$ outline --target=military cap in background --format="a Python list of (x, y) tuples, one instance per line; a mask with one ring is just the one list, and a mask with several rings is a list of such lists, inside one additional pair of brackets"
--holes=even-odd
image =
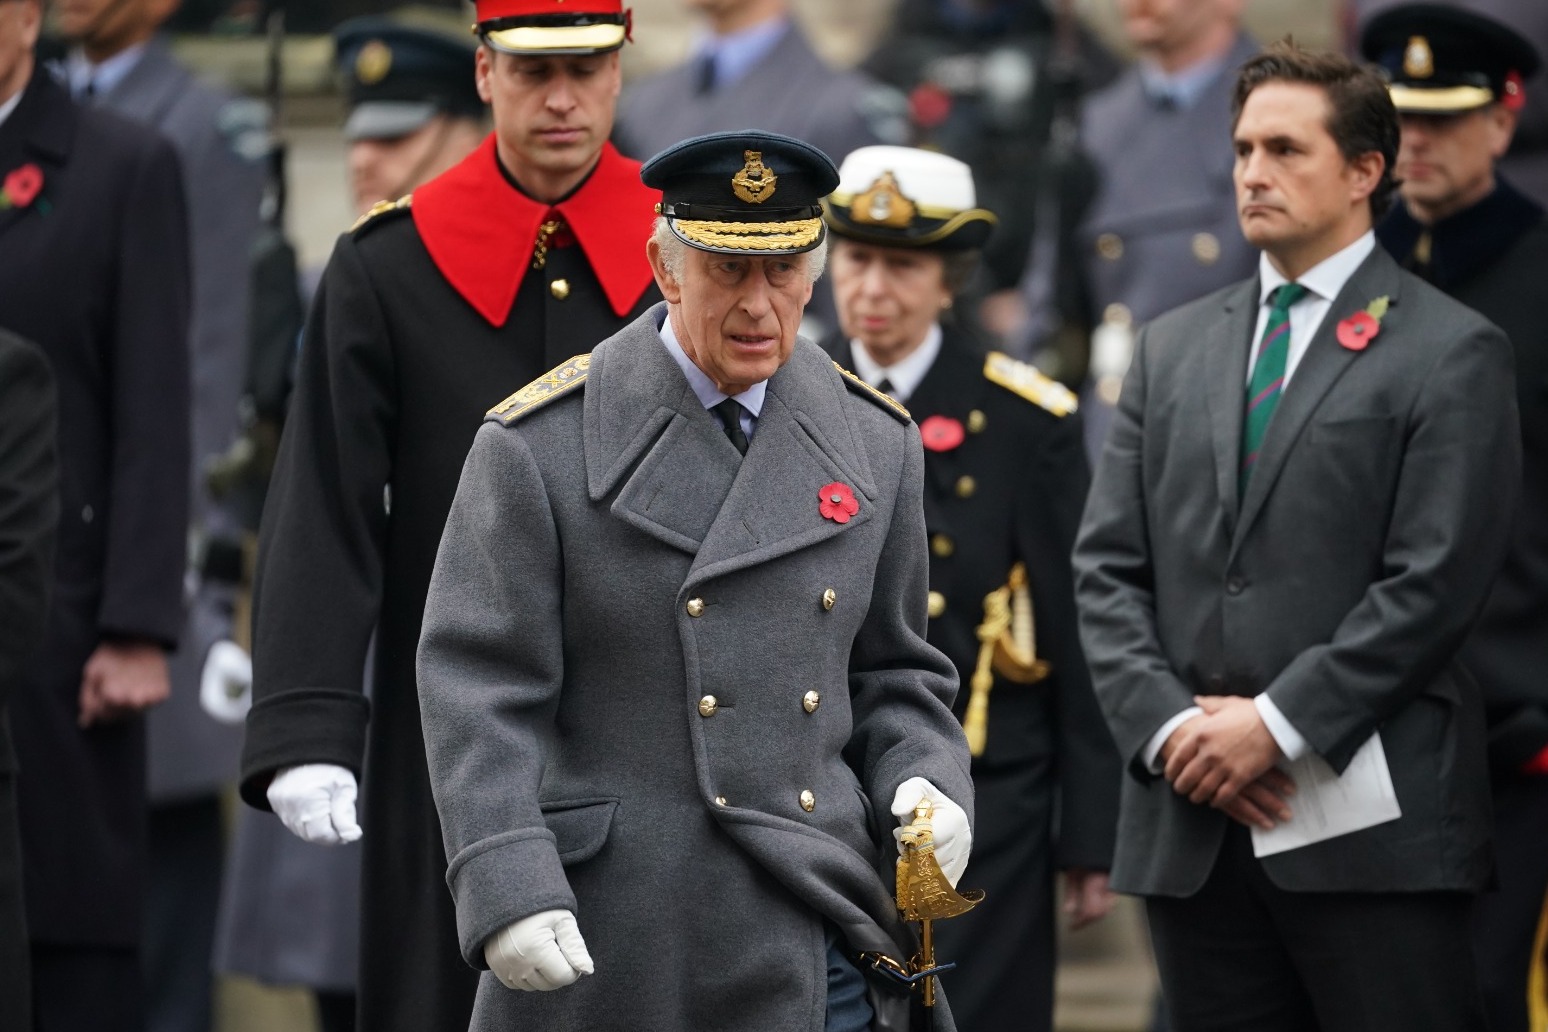
[(1391, 96), (1398, 112), (1413, 114), (1451, 114), (1478, 109), (1498, 101), (1517, 111), (1524, 104), (1523, 80), (1535, 73), (1541, 60), (1534, 46), (1513, 30), (1497, 21), (1463, 9), (1435, 4), (1410, 4), (1391, 8), (1372, 18), (1361, 35), (1361, 52), (1365, 58), (1381, 66), (1389, 76)]
[(944, 154), (907, 147), (880, 145), (856, 149), (843, 160), (837, 189), (823, 203), (830, 230), (841, 236), (883, 246), (927, 248), (940, 251), (957, 251), (981, 248), (998, 222), (996, 215), (978, 206), (971, 169), (966, 163)]
[(620, 0), (477, 0), (475, 32), (492, 49), (518, 55), (533, 56), (554, 56), (605, 53), (619, 49), (631, 38), (632, 12), (622, 7)]
[(341, 23), (334, 31), (336, 61), (344, 81), (350, 111), (343, 132), (346, 141), (398, 138), (419, 129), (439, 113), (481, 119), (485, 110), (475, 84), (475, 43), (470, 39), (430, 29), (407, 25), (379, 16), (363, 16)]
[(713, 133), (692, 138), (661, 151), (642, 166), (641, 177), (646, 186), (663, 191), (658, 210), (678, 237), (696, 249), (719, 253), (764, 255), (801, 253), (817, 248), (825, 237), (821, 200), (838, 186), (839, 176), (830, 158), (816, 147), (791, 137), (760, 131)]

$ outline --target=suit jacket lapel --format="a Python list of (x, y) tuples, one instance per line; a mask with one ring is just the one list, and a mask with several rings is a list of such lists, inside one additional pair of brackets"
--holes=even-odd
[(148, 43), (140, 58), (118, 84), (97, 102), (102, 105), (150, 125), (158, 126), (162, 124), (167, 111), (179, 97), (183, 78), (178, 67), (173, 64), (165, 43), (158, 38)]
[[(845, 407), (847, 390), (824, 353), (808, 342), (799, 341), (792, 359), (773, 376), (750, 448), (695, 560), (689, 581), (714, 577), (811, 546), (864, 524), (875, 514), (878, 492), (862, 444), (850, 423)], [(823, 517), (819, 511), (819, 489), (834, 481), (849, 485), (860, 504), (859, 511), (844, 524)]]
[(594, 351), (584, 398), (584, 446), (589, 496), (598, 503), (621, 483), (610, 512), (666, 544), (692, 554), (699, 550), (743, 463), (715, 417), (703, 407), (660, 339), (658, 327), (667, 307), (662, 302)]
[[(40, 63), (36, 68), (22, 98), (7, 120), (0, 124), (0, 178), (30, 162), (38, 163), (45, 177), (39, 198), (52, 204), (58, 186), (57, 177), (70, 152), (78, 115), (74, 105)], [(26, 220), (44, 217), (36, 208), (36, 203), (23, 208), (13, 207), (0, 212), (0, 235)]]
[[(1282, 396), (1265, 436), (1261, 453), (1242, 501), (1241, 519), (1233, 540), (1233, 553), (1261, 511), (1304, 427), (1333, 385), (1363, 353), (1339, 346), (1335, 334), (1338, 322), (1365, 308), (1374, 299), (1385, 294), (1395, 306), (1401, 282), (1396, 265), (1379, 244), (1345, 284), (1318, 328)], [(1377, 348), (1391, 343), (1379, 337), (1369, 345)], [(1238, 382), (1238, 407), (1244, 397)]]
[(1258, 309), (1259, 281), (1255, 276), (1229, 295), (1225, 303), (1223, 318), (1214, 322), (1208, 332), (1205, 357), (1207, 401), (1216, 467), (1217, 487), (1228, 533), (1233, 533), (1238, 513), (1238, 475), (1248, 357)]

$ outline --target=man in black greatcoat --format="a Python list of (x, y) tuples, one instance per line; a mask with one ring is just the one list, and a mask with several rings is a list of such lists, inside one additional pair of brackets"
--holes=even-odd
[[(460, 957), (443, 847), (426, 767), (414, 668), (424, 602), (440, 538), (468, 449), (486, 411), (511, 391), (615, 332), (660, 298), (644, 255), (657, 195), (640, 184), (639, 167), (607, 144), (620, 83), (619, 52), (627, 36), (627, 17), (617, 0), (573, 0), (557, 15), (551, 0), (480, 0), (476, 78), (481, 96), (491, 106), (495, 130), (466, 160), (403, 198), (380, 204), (336, 245), (303, 334), (299, 374), (262, 523), (255, 594), (254, 704), (248, 718), (240, 790), (248, 804), (274, 810), (301, 838), (323, 843), (363, 839), (359, 1027), (379, 1032), (467, 1028), (478, 978)], [(369, 703), (361, 691), (367, 648), (375, 632), (375, 678)], [(356, 824), (356, 790), (364, 766), (362, 811)]]
[(1510, 552), (1461, 658), (1482, 688), (1489, 733), (1490, 788), (1494, 808), (1497, 890), (1480, 895), (1474, 914), (1473, 938), (1481, 987), (1493, 1032), (1527, 1032), (1528, 988), (1534, 946), (1548, 888), (1548, 626), (1548, 313), (1541, 296), (1548, 259), (1548, 226), (1543, 209), (1496, 174), (1495, 164), (1509, 146), (1525, 96), (1521, 83), (1540, 65), (1532, 44), (1498, 21), (1469, 11), (1420, 3), (1390, 8), (1367, 23), (1362, 40), (1364, 55), (1387, 69), (1403, 135), (1396, 165), (1403, 200), (1376, 230), (1381, 244), (1405, 266), (1504, 329), (1515, 355), (1522, 438), (1522, 490)]
[(0, 3), (0, 325), (35, 342), (52, 364), (59, 395), (60, 518), (51, 610), (39, 649), (10, 695), (37, 1030), (137, 1030), (143, 1021), (140, 963), (146, 834), (144, 711), (169, 693), (167, 658), (183, 624), (182, 595), (188, 521), (189, 403), (187, 224), (178, 162), (170, 144), (152, 131), (96, 109), (79, 109), (34, 59), (32, 49), (41, 19), (40, 0)]

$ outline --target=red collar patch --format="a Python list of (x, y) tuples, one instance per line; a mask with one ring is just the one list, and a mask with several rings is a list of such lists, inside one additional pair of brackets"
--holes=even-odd
[(448, 171), (413, 192), (412, 218), (431, 258), (453, 288), (492, 326), (504, 326), (532, 258), (540, 225), (557, 210), (585, 254), (616, 316), (626, 315), (654, 280), (645, 253), (660, 193), (641, 184), (638, 163), (620, 156), (611, 143), (605, 144), (597, 166), (581, 188), (558, 205), (549, 206), (528, 198), (509, 183), (498, 166), (493, 133), (470, 156)]

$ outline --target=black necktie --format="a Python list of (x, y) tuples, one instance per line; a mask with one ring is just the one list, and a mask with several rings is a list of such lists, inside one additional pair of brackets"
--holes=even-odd
[(713, 406), (713, 410), (721, 422), (731, 442), (741, 455), (745, 455), (748, 449), (749, 442), (741, 424), (742, 406), (732, 398), (728, 398)]
[(717, 68), (715, 54), (711, 52), (702, 56), (699, 60), (695, 75), (696, 94), (703, 95), (711, 92), (715, 89)]
[(882, 393), (887, 395), (895, 400), (898, 400), (895, 393), (895, 388), (887, 377), (883, 377), (876, 385), (876, 389)]

